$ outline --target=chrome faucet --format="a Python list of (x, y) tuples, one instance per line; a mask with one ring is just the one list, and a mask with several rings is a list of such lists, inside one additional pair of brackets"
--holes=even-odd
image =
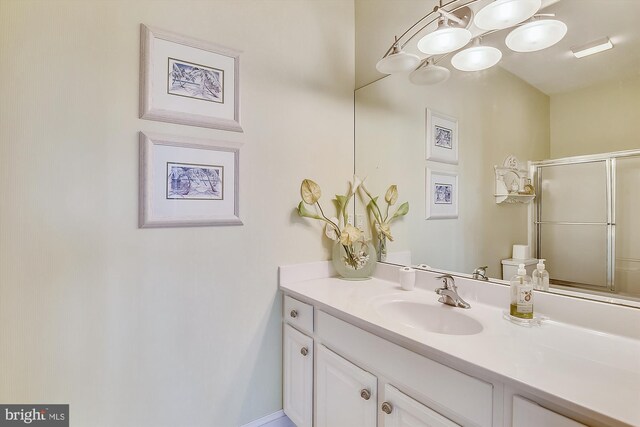
[(474, 270), (472, 274), (472, 278), (478, 280), (482, 280), (487, 281), (488, 279), (486, 270), (488, 269), (488, 266), (482, 266), (484, 267), (479, 267)]
[(457, 290), (454, 279), (451, 275), (447, 274), (437, 277), (437, 279), (442, 279), (444, 287), (436, 289), (436, 293), (441, 296), (438, 301), (445, 304), (466, 309), (470, 308), (470, 305), (466, 302), (458, 295)]

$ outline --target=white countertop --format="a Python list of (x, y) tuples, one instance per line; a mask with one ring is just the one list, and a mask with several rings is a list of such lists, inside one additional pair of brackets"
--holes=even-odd
[(284, 278), (281, 270), (281, 288), (284, 292), (307, 301), (329, 313), (348, 321), (357, 320), (357, 326), (423, 354), (438, 354), (453, 358), (451, 362), (462, 362), (495, 374), (506, 383), (513, 382), (562, 400), (570, 406), (577, 405), (584, 412), (590, 415), (598, 414), (624, 425), (640, 426), (640, 340), (550, 320), (539, 326), (528, 328), (515, 325), (503, 319), (503, 308), (473, 299), (473, 292), (463, 293), (465, 286), (487, 286), (473, 282), (459, 287), (460, 295), (472, 305), (468, 310), (451, 307), (480, 322), (484, 329), (475, 335), (448, 335), (430, 332), (403, 324), (380, 314), (376, 308), (375, 300), (394, 298), (437, 305), (438, 296), (431, 289), (419, 288), (409, 292), (401, 290), (396, 282), (375, 278), (365, 281), (348, 281), (331, 277), (296, 280), (290, 275)]

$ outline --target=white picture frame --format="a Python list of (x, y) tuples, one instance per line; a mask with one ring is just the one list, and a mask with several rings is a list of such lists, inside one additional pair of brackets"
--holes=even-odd
[(140, 95), (140, 118), (159, 121), (239, 132), (243, 132), (240, 122), (240, 112), (239, 51), (205, 41), (191, 38), (141, 24)]
[(426, 133), (426, 160), (454, 164), (458, 164), (459, 141), (458, 134), (458, 120), (454, 117), (443, 114), (428, 108), (426, 110)]
[(426, 167), (426, 219), (453, 219), (458, 218), (458, 206), (459, 184), (458, 173), (453, 171), (444, 170)]
[(140, 132), (139, 137), (140, 160), (139, 169), (139, 228), (243, 225), (239, 215), (239, 167), (240, 143), (208, 140)]

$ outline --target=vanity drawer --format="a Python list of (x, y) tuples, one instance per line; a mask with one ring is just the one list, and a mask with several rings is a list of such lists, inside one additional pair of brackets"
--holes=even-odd
[(285, 294), (284, 301), (284, 318), (287, 322), (296, 327), (309, 333), (313, 333), (314, 330), (313, 325), (313, 306), (295, 299)]

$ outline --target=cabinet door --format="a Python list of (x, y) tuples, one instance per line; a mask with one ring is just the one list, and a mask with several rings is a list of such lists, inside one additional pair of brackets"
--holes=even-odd
[(538, 427), (542, 426), (549, 427), (586, 427), (586, 426), (540, 406), (519, 396), (513, 396), (513, 427)]
[(316, 427), (376, 427), (377, 378), (321, 345), (317, 347), (316, 378)]
[(380, 407), (384, 413), (384, 427), (455, 427), (460, 425), (453, 422), (426, 406), (404, 394), (395, 388), (389, 385), (385, 385), (385, 400)]
[(283, 391), (283, 405), (285, 414), (294, 422), (297, 427), (312, 427), (313, 389), (313, 340), (285, 323), (283, 342), (283, 374), (284, 378)]

